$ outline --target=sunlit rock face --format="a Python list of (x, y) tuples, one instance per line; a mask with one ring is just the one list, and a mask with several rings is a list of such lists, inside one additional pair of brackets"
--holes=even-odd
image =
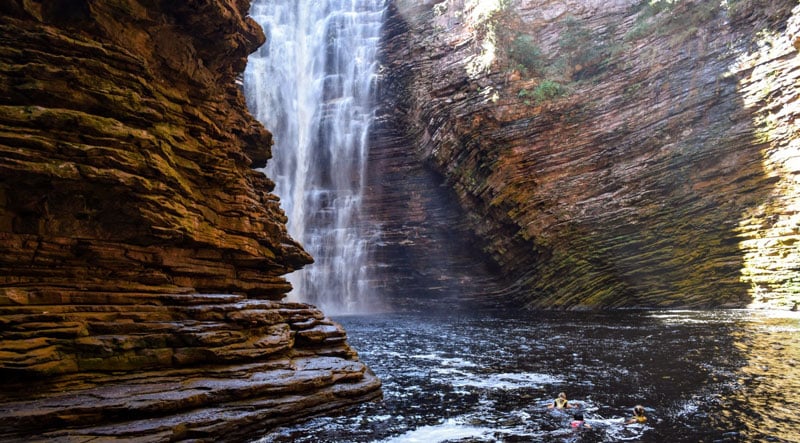
[(131, 1), (4, 1), (0, 8), (0, 287), (0, 439), (29, 441), (34, 434), (55, 439), (125, 438), (152, 441), (245, 439), (248, 432), (380, 396), (380, 384), (347, 344), (344, 331), (314, 307), (281, 301), (290, 287), (283, 275), (311, 262), (311, 257), (287, 234), (285, 216), (266, 176), (252, 168), (263, 166), (270, 156), (271, 134), (248, 113), (237, 77), (244, 69), (247, 56), (265, 40), (261, 29), (247, 17), (249, 2), (233, 0), (159, 2)]
[(409, 139), (408, 155), (433, 165), (455, 192), (472, 231), (482, 239), (481, 246), (504, 276), (506, 289), (497, 293), (527, 307), (741, 307), (749, 305), (787, 308), (800, 299), (799, 144), (797, 130), (798, 25), (800, 10), (794, 1), (614, 1), (450, 0), (430, 3), (395, 0), (386, 30), (383, 99), (398, 118), (395, 129)]
[(4, 2), (3, 24), (2, 145), (0, 196), (3, 255), (0, 259), (4, 287), (13, 287), (14, 298), (46, 296), (50, 288), (63, 295), (64, 290), (137, 292), (154, 290), (172, 292), (203, 291), (241, 292), (279, 299), (289, 288), (282, 275), (312, 260), (286, 233), (285, 220), (268, 178), (251, 167), (264, 164), (270, 155), (271, 135), (247, 113), (243, 97), (234, 79), (243, 70), (247, 55), (264, 40), (260, 28), (245, 18), (248, 2), (200, 2), (192, 6), (174, 6), (163, 11), (134, 1), (77, 5), (68, 2), (28, 3)]

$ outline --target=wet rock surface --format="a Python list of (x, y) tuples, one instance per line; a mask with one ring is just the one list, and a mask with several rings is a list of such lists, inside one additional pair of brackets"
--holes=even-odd
[[(736, 1), (722, 5), (698, 1), (662, 2), (529, 1), (485, 2), (454, 0), (422, 3), (398, 0), (392, 2), (386, 27), (382, 95), (385, 112), (395, 116), (394, 132), (406, 140), (405, 164), (428, 164), (455, 193), (463, 214), (458, 222), (467, 225), (502, 278), (500, 288), (487, 291), (486, 297), (535, 308), (766, 306), (787, 309), (798, 299), (798, 166), (797, 132), (798, 13), (796, 2)], [(389, 244), (413, 254), (415, 246), (400, 239)]]
[(9, 441), (238, 441), (283, 422), (331, 411), (380, 396), (380, 384), (347, 344), (345, 332), (313, 306), (281, 302), (290, 287), (284, 275), (313, 261), (287, 233), (286, 220), (270, 179), (257, 170), (270, 158), (271, 134), (247, 112), (239, 80), (249, 54), (265, 40), (262, 31), (248, 16), (249, 1), (207, 0), (174, 3), (133, 1), (51, 2), (6, 1), (0, 4), (0, 440)]
[(3, 375), (3, 390), (0, 396), (0, 438), (4, 441), (28, 441), (32, 438), (77, 441), (138, 439), (142, 441), (244, 441), (277, 425), (380, 397), (380, 383), (347, 344), (344, 330), (313, 307), (304, 304), (251, 300), (238, 295), (194, 296), (131, 297), (129, 305), (46, 305), (0, 306), (3, 330), (0, 371)]

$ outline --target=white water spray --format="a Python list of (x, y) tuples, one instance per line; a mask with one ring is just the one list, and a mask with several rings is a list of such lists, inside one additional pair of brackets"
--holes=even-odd
[(376, 57), (386, 0), (254, 0), (251, 7), (251, 15), (264, 29), (268, 41), (249, 60), (245, 75), (245, 91), (251, 112), (273, 133), (275, 144), (266, 172), (276, 183), (276, 191), (289, 218), (288, 230), (314, 257), (316, 263), (288, 276), (294, 288), (289, 298), (316, 304), (328, 314), (365, 312), (375, 308), (376, 302), (370, 291), (367, 262), (369, 231), (362, 225), (360, 217), (365, 184), (369, 128), (374, 118), (373, 93), (376, 77)]

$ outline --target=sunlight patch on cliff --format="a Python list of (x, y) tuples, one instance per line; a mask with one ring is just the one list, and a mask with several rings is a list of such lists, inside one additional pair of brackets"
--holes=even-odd
[(496, 46), (494, 33), (485, 37), (481, 46), (481, 51), (478, 55), (472, 56), (466, 66), (467, 72), (471, 78), (476, 78), (485, 72), (489, 72), (492, 64), (496, 58)]
[(479, 40), (481, 49), (479, 54), (473, 56), (466, 65), (467, 74), (472, 78), (477, 78), (482, 74), (489, 71), (497, 56), (497, 50), (496, 43), (497, 39), (495, 25), (493, 18), (495, 14), (502, 10), (507, 2), (503, 0), (468, 0), (465, 4), (465, 18), (468, 25), (477, 40)]
[(436, 17), (442, 17), (455, 18), (463, 27), (463, 32), (466, 37), (473, 42), (476, 52), (465, 60), (465, 68), (469, 77), (475, 79), (490, 71), (491, 67), (497, 58), (496, 15), (508, 6), (511, 0), (446, 0), (433, 5), (433, 12)]
[(800, 301), (800, 136), (800, 123), (797, 119), (800, 115), (800, 93), (796, 87), (800, 81), (800, 57), (794, 43), (800, 42), (800, 7), (796, 7), (785, 31), (781, 34), (766, 32), (759, 33), (758, 50), (741, 56), (730, 72), (740, 78), (739, 86), (744, 106), (755, 115), (753, 123), (755, 140), (762, 144), (763, 170), (766, 176), (774, 180), (771, 195), (760, 205), (745, 212), (739, 224), (743, 262), (741, 280), (749, 285), (753, 302), (749, 307), (760, 308), (787, 308)]

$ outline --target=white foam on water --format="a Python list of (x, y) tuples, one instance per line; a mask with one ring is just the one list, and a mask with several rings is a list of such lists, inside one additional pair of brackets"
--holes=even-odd
[(426, 360), (435, 360), (440, 359), (439, 355), (435, 354), (416, 354), (414, 355), (409, 355), (408, 357), (410, 358)]
[(457, 368), (449, 368), (445, 367), (447, 368), (438, 368), (433, 370), (433, 372), (439, 375), (446, 375), (467, 376), (468, 374), (461, 370)]
[(605, 429), (606, 436), (614, 441), (635, 441), (640, 439), (646, 430), (651, 428), (645, 424), (624, 424), (624, 419), (609, 419), (601, 421), (608, 423), (609, 427)]
[(420, 360), (433, 361), (437, 361), (443, 366), (465, 368), (469, 368), (478, 367), (478, 365), (473, 362), (460, 357), (443, 357), (438, 354), (430, 353), (432, 354), (419, 354), (409, 355), (408, 357)]
[(459, 367), (478, 367), (474, 362), (469, 361), (462, 358), (442, 358), (442, 364), (445, 365)]
[(497, 431), (490, 428), (469, 426), (458, 423), (456, 420), (449, 420), (439, 425), (421, 427), (397, 436), (381, 441), (385, 443), (431, 443), (470, 438), (479, 438), (484, 439), (489, 437)]
[(453, 386), (460, 387), (468, 386), (489, 389), (514, 389), (528, 387), (540, 387), (544, 385), (555, 384), (562, 382), (562, 379), (547, 374), (535, 373), (501, 373), (497, 374), (468, 374), (463, 378), (453, 378), (450, 381)]

